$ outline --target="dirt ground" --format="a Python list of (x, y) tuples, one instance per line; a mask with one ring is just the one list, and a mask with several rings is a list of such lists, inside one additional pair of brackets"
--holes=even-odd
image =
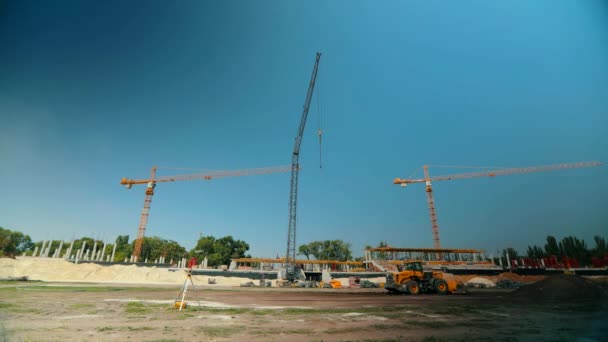
[(468, 295), (425, 295), (415, 296), (386, 294), (383, 289), (294, 289), (272, 288), (214, 288), (196, 287), (187, 294), (188, 308), (180, 312), (172, 308), (179, 286), (157, 286), (26, 282), (0, 282), (0, 340), (7, 341), (280, 341), (463, 341), (479, 340), (498, 341), (576, 340), (583, 338), (600, 341), (608, 337), (608, 328), (604, 322), (608, 309), (608, 304), (603, 300), (580, 302), (537, 302), (520, 298), (505, 290), (477, 290)]

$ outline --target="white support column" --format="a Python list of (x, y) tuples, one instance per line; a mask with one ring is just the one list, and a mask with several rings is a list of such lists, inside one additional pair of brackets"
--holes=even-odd
[(113, 247), (112, 253), (111, 256), (111, 260), (109, 260), (113, 262), (114, 260), (116, 248), (117, 244), (115, 243)]
[(83, 259), (84, 257), (84, 253), (86, 245), (86, 241), (83, 241), (83, 244), (81, 250), (79, 259)]
[(44, 253), (46, 244), (46, 241), (42, 241), (42, 244), (39, 252), (38, 257), (42, 257)]
[(97, 248), (96, 250), (97, 242), (94, 238), (94, 243), (93, 248), (91, 252), (91, 260), (94, 261), (95, 261), (95, 258), (97, 254)]
[(32, 252), (32, 257), (35, 257), (38, 251), (38, 247), (35, 247), (35, 249), (33, 253)]
[(100, 261), (103, 261), (105, 253), (106, 245), (108, 245), (104, 242), (101, 252), (101, 254), (99, 258)]
[(63, 240), (61, 240), (58, 248), (56, 251), (55, 256), (55, 258), (59, 258), (60, 256), (63, 245)]

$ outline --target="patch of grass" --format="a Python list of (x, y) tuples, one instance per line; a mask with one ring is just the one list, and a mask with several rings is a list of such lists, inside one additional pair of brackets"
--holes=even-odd
[(239, 332), (241, 329), (237, 327), (215, 327), (210, 326), (206, 327), (199, 327), (199, 330), (206, 335), (212, 337), (226, 337)]
[(2, 311), (14, 313), (25, 313), (38, 314), (42, 313), (42, 310), (35, 308), (21, 307), (13, 303), (0, 302), (0, 309), (2, 309)]
[(0, 309), (4, 309), (8, 308), (15, 307), (15, 304), (12, 303), (0, 302)]
[(95, 306), (94, 304), (90, 303), (76, 303), (69, 306), (69, 309), (76, 309), (91, 308)]
[(142, 331), (155, 330), (155, 328), (146, 326), (138, 327), (134, 327), (128, 326), (127, 329), (129, 331)]
[(376, 323), (378, 324), (372, 324), (370, 327), (376, 330), (381, 330), (394, 329), (396, 330), (401, 327), (398, 325), (396, 325), (380, 324)]
[(96, 330), (99, 332), (111, 331), (115, 329), (114, 328), (110, 326), (105, 326), (101, 327), (97, 327)]
[(146, 307), (143, 303), (137, 302), (130, 302), (126, 304), (125, 308), (125, 312), (128, 314), (145, 314), (149, 312), (149, 308)]
[(309, 334), (313, 332), (309, 329), (288, 329), (290, 330), (285, 330), (281, 331), (281, 333), (290, 334)]
[(346, 328), (334, 328), (328, 329), (323, 332), (326, 334), (346, 334), (354, 332), (366, 330), (364, 327), (348, 327)]
[(445, 322), (433, 321), (411, 320), (407, 320), (402, 322), (407, 326), (418, 326), (428, 328), (436, 329), (447, 328), (451, 327), (451, 325)]

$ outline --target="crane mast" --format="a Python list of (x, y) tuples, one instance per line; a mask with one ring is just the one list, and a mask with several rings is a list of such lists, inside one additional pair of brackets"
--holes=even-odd
[(296, 265), (295, 266), (296, 246), (296, 221), (298, 180), (299, 172), (299, 156), (301, 144), (311, 101), (315, 84), (321, 53), (317, 52), (316, 59), (312, 73), (304, 105), (300, 123), (295, 140), (292, 156), (291, 175), (289, 209), (289, 217), (288, 234), (287, 249), (285, 261), (286, 273), (287, 280), (293, 281), (295, 277)]
[[(397, 178), (392, 182), (404, 188), (407, 184), (422, 183), (426, 184), (425, 190), (426, 192), (432, 229), (434, 248), (441, 249), (435, 204), (433, 197), (432, 181), (439, 181), (483, 177), (491, 177), (508, 175), (532, 173), (568, 169), (595, 167), (603, 165), (595, 160), (588, 162), (567, 163), (548, 165), (519, 168), (506, 168), (489, 171), (475, 172), (430, 177), (428, 164), (423, 166), (424, 174), (424, 178), (420, 179), (405, 179)], [(437, 253), (439, 259), (442, 255)]]

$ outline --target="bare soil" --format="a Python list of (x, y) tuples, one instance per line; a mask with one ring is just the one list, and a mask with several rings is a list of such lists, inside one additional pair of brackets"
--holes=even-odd
[(172, 307), (180, 286), (157, 286), (25, 282), (1, 282), (0, 287), (0, 340), (13, 341), (283, 341), (452, 341), (490, 340), (495, 341), (575, 340), (582, 337), (599, 341), (608, 336), (608, 327), (603, 323), (608, 311), (608, 306), (604, 299), (592, 302), (552, 302), (516, 299), (513, 293), (503, 290), (478, 290), (466, 296), (452, 295), (445, 296), (431, 295), (410, 296), (406, 295), (388, 295), (381, 289), (295, 289), (273, 288), (216, 288), (196, 287), (187, 294), (188, 308), (180, 312)]

